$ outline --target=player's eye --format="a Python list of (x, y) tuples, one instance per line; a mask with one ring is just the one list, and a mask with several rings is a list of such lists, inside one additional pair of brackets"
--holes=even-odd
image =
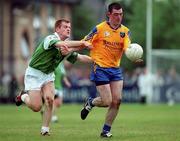
[(122, 13), (113, 13), (113, 16), (122, 16), (124, 14)]

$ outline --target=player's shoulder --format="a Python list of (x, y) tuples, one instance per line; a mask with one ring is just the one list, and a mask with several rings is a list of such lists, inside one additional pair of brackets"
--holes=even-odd
[(98, 29), (103, 28), (108, 25), (107, 24), (107, 23), (108, 22), (104, 21), (100, 23), (96, 26)]
[(60, 40), (61, 39), (57, 36), (59, 35), (53, 34), (49, 34), (51, 35), (46, 36), (43, 42), (44, 48), (47, 49), (53, 44)]
[(129, 28), (126, 26), (122, 24), (121, 23), (121, 27), (120, 28), (126, 31), (129, 31)]
[(47, 35), (44, 40), (46, 41), (47, 39), (49, 41), (54, 40), (58, 40), (59, 39), (57, 35), (53, 34), (49, 34), (51, 35)]

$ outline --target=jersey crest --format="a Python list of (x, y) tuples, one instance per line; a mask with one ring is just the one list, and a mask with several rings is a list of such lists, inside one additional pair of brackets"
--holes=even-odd
[(120, 32), (120, 37), (123, 38), (125, 37), (125, 32)]

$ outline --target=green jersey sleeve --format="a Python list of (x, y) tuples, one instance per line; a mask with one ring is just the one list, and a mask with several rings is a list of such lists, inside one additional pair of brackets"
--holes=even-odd
[(73, 64), (77, 61), (78, 53), (76, 52), (74, 52), (70, 54), (67, 58), (68, 61)]
[(53, 35), (51, 35), (47, 36), (44, 40), (44, 49), (47, 50), (55, 46), (53, 45), (58, 42), (59, 41), (60, 41), (57, 36)]
[(57, 67), (54, 72), (55, 76), (55, 82), (54, 80), (55, 88), (56, 89), (61, 90), (63, 88), (62, 84), (62, 80), (65, 75), (65, 71), (64, 64), (62, 63), (60, 63)]
[(66, 75), (66, 71), (63, 63), (60, 63), (59, 66), (61, 74), (64, 76)]

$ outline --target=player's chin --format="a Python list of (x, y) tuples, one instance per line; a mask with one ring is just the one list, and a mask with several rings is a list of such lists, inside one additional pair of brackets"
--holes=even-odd
[(66, 33), (68, 34), (65, 34), (66, 38), (70, 38), (70, 33)]
[(120, 22), (116, 22), (115, 24), (118, 28), (119, 27), (121, 23)]

